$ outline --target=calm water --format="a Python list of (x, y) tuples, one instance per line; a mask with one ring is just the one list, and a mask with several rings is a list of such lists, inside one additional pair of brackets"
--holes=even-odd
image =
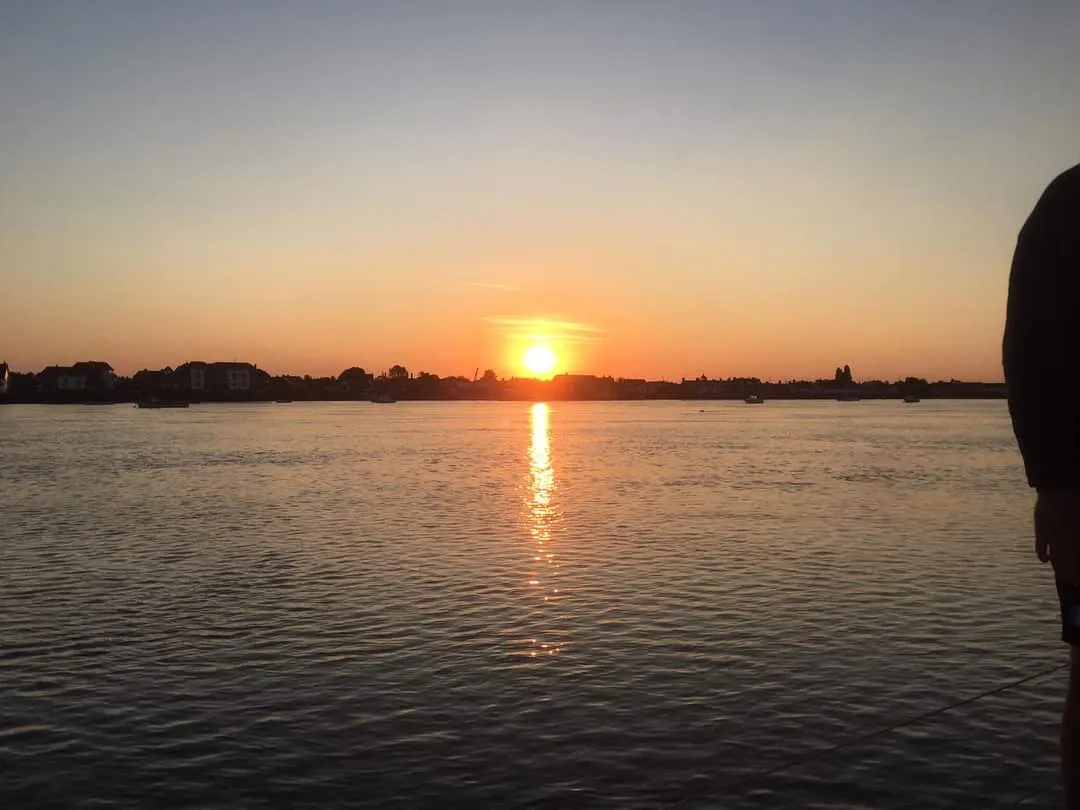
[(739, 403), (283, 405), (193, 407), (186, 411), (141, 411), (128, 407), (0, 407), (0, 807), (52, 806), (259, 807), (618, 807), (831, 808), (974, 807), (1052, 806), (1059, 674), (737, 788), (730, 783), (790, 759), (1062, 662), (1050, 574), (1033, 560), (1027, 535), (1030, 504), (1003, 403), (779, 403), (757, 407)]

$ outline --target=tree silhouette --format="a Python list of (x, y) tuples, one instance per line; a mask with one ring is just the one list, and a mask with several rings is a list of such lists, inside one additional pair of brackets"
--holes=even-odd
[(394, 365), (389, 369), (388, 378), (392, 380), (404, 380), (409, 378), (409, 372), (403, 365)]
[(497, 376), (495, 371), (491, 369), (486, 369), (480, 379), (480, 382), (488, 384), (492, 384), (497, 382)]
[(413, 389), (420, 395), (425, 397), (434, 396), (439, 393), (441, 385), (441, 379), (435, 374), (421, 371), (415, 377), (412, 382)]
[(366, 389), (371, 385), (372, 377), (363, 368), (357, 367), (351, 367), (341, 373), (338, 378), (338, 381), (345, 384), (351, 390), (357, 391)]

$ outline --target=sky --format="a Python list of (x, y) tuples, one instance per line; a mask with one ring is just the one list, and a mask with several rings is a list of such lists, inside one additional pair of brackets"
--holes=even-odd
[(354, 364), (377, 372), (395, 364), (446, 376), (493, 368), (503, 377), (523, 373), (521, 357), (535, 343), (554, 350), (559, 371), (663, 379), (697, 376), (818, 377), (849, 363), (857, 379), (922, 376), (1000, 381), (1000, 344), (1008, 268), (1018, 229), (1050, 179), (1080, 160), (1080, 5), (1070, 0), (663, 0), (338, 1), (0, 0), (0, 358), (23, 372), (85, 359), (108, 360), (120, 374), (201, 360), (248, 360), (273, 373), (335, 374)]

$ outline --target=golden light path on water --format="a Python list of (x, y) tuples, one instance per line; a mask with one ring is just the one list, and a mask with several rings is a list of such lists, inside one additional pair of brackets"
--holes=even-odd
[[(526, 505), (528, 526), (533, 543), (533, 564), (528, 585), (543, 592), (543, 601), (548, 604), (559, 598), (560, 593), (556, 583), (559, 565), (553, 545), (552, 529), (557, 515), (554, 500), (556, 484), (551, 452), (550, 433), (550, 407), (544, 403), (537, 403), (532, 406), (530, 414), (529, 479), (528, 499)], [(531, 656), (555, 654), (563, 647), (563, 640), (556, 638), (531, 638)], [(545, 632), (551, 632), (551, 628), (545, 625)]]

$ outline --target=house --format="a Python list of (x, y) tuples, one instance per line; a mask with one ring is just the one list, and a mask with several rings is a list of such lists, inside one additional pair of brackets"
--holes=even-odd
[(132, 378), (132, 386), (139, 395), (156, 395), (178, 388), (173, 371), (170, 367), (160, 370), (153, 370), (145, 369), (135, 373)]
[(180, 388), (188, 390), (193, 394), (227, 395), (242, 395), (265, 387), (270, 381), (269, 375), (252, 364), (244, 362), (222, 362), (208, 363), (200, 361), (192, 361), (180, 365), (173, 373)]
[(108, 363), (97, 361), (83, 361), (70, 366), (49, 366), (36, 376), (38, 390), (42, 392), (88, 392), (95, 393), (111, 391), (115, 388), (116, 376), (112, 368)]
[(9, 391), (9, 368), (7, 362), (0, 362), (0, 396), (6, 395)]
[(645, 394), (647, 398), (678, 398), (680, 390), (681, 384), (662, 380), (660, 381), (650, 381), (646, 383), (645, 390)]
[(616, 390), (614, 378), (608, 377), (598, 377), (594, 375), (572, 374), (561, 374), (555, 376), (550, 383), (556, 399), (579, 400), (586, 400), (609, 399), (613, 398)]
[(646, 396), (648, 392), (647, 380), (640, 378), (618, 378), (615, 384), (618, 396), (623, 399), (638, 398), (642, 398)]

